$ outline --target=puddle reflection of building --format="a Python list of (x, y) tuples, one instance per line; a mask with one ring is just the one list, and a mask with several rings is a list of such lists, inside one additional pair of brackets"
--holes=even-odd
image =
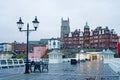
[(78, 53), (76, 53), (76, 60), (91, 60), (89, 61), (95, 60), (99, 60), (101, 57), (101, 52), (85, 52), (82, 50)]
[(87, 65), (88, 72), (90, 75), (91, 69), (91, 65), (92, 67), (91, 62), (88, 62)]
[(101, 74), (103, 67), (104, 64), (100, 63), (103, 61), (97, 60), (93, 60), (91, 61), (81, 62), (78, 64), (77, 65), (77, 70), (82, 76), (82, 78), (91, 77), (95, 77), (93, 78), (99, 79), (103, 76), (101, 76), (102, 72)]
[(81, 63), (77, 64), (77, 70), (80, 75), (81, 73), (81, 80), (86, 79), (84, 78), (88, 76), (88, 75), (87, 62), (79, 62)]
[(84, 71), (84, 68), (83, 70), (84, 66), (81, 62), (80, 65), (79, 63), (77, 68), (81, 75)]

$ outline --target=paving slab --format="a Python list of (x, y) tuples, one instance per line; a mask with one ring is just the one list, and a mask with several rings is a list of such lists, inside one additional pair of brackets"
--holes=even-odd
[(94, 79), (92, 80), (119, 80), (119, 75), (112, 70), (109, 66), (108, 64), (103, 64), (103, 62), (99, 61), (90, 61), (88, 62), (82, 62), (78, 64), (74, 65), (71, 65), (71, 64), (67, 62), (59, 64), (49, 64), (49, 69), (48, 73), (45, 69), (45, 71), (40, 73), (39, 71), (30, 73), (31, 74), (24, 74), (24, 69), (26, 68), (22, 67), (13, 68), (5, 69), (0, 69), (0, 80), (86, 80), (92, 78)]

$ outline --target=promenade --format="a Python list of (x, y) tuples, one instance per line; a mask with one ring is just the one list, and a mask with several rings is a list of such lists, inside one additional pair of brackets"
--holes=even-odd
[(28, 74), (24, 74), (24, 67), (20, 67), (5, 69), (0, 69), (0, 80), (87, 80), (89, 78), (94, 78), (91, 80), (119, 80), (119, 75), (114, 72), (109, 66), (108, 64), (103, 64), (103, 62), (101, 61), (89, 61), (87, 62), (82, 62), (76, 65), (72, 65), (68, 62), (63, 63), (59, 64), (49, 64), (49, 72), (45, 71), (41, 73), (39, 71), (34, 73), (35, 72)]

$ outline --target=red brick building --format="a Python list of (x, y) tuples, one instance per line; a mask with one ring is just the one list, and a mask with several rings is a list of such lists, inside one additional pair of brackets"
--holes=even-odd
[[(21, 53), (23, 54), (26, 53), (27, 48), (27, 44), (25, 43), (17, 43), (16, 41), (12, 43), (12, 51), (18, 54), (22, 54)], [(34, 45), (30, 44), (29, 45), (28, 51), (31, 52), (33, 51), (33, 46)]]
[(79, 30), (75, 30), (75, 31), (68, 34), (65, 34), (64, 37), (64, 43), (63, 41), (64, 45), (63, 44), (64, 48), (111, 48), (115, 49), (117, 46), (116, 47), (118, 40), (119, 42), (119, 38), (118, 36), (115, 32), (114, 29), (112, 29), (110, 30), (107, 26), (104, 28), (100, 27), (96, 27), (94, 30), (90, 30), (89, 26), (88, 25), (86, 21), (86, 25), (84, 27), (84, 31), (80, 31), (80, 28)]

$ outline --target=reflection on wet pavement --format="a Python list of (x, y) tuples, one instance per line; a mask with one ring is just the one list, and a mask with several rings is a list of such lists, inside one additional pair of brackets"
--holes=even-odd
[[(71, 64), (67, 62), (59, 64), (49, 64), (49, 72), (45, 72), (41, 73), (37, 72), (38, 73), (31, 73), (27, 75), (22, 73), (24, 73), (24, 67), (19, 68), (3, 69), (0, 70), (0, 80), (5, 80), (10, 79), (8, 80), (13, 80), (12, 78), (14, 78), (14, 80), (38, 80), (42, 79), (40, 80), (119, 80), (119, 76), (107, 65), (109, 64), (103, 64), (103, 62), (99, 61), (90, 61), (86, 62), (82, 62), (78, 64), (74, 65), (71, 65)], [(8, 77), (3, 77), (6, 76)]]

